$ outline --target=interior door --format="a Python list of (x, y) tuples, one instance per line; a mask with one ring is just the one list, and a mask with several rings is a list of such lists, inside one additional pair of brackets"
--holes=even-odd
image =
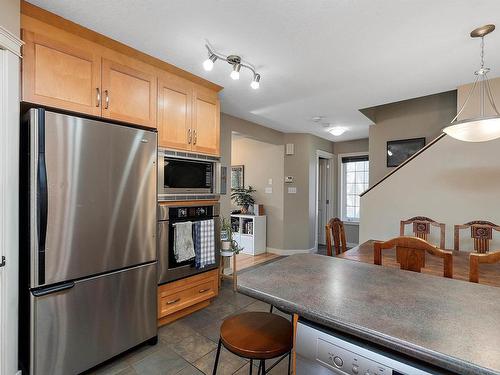
[(38, 281), (38, 285), (45, 285), (114, 270), (156, 259), (156, 133), (102, 122), (46, 112), (44, 129), (45, 155), (40, 154), (38, 173), (42, 175), (45, 163), (47, 193), (38, 195), (41, 199), (45, 194), (47, 202), (45, 249), (43, 267), (39, 272), (44, 274), (44, 281)]
[(92, 51), (82, 50), (76, 46), (62, 43), (48, 38), (44, 36), (23, 30), (23, 39), (25, 43), (23, 50), (24, 59), (22, 60), (23, 88), (22, 97), (24, 101), (45, 105), (98, 116), (101, 115), (100, 91), (101, 73), (101, 57)]
[(194, 105), (194, 112), (193, 131), (192, 150), (196, 152), (215, 155), (220, 155), (220, 103), (216, 92), (215, 92), (199, 87), (195, 88)]
[(319, 167), (318, 169), (319, 173), (318, 180), (318, 243), (325, 245), (326, 241), (325, 227), (327, 223), (328, 219), (328, 207), (327, 203), (328, 187), (328, 160), (323, 158), (319, 158)]
[(102, 115), (103, 117), (155, 128), (156, 122), (157, 84), (155, 75), (130, 66), (124, 65), (108, 59), (102, 59)]
[(190, 82), (166, 73), (159, 79), (158, 102), (158, 145), (164, 147), (185, 150), (191, 150), (192, 136), (191, 123), (192, 125), (193, 86)]

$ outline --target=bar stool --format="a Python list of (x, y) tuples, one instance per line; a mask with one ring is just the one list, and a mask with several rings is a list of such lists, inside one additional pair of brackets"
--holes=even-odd
[[(253, 360), (260, 360), (258, 374), (266, 374), (288, 355), (288, 374), (290, 374), (291, 360), (291, 353), (293, 346), (293, 327), (291, 322), (281, 316), (265, 312), (246, 312), (226, 318), (221, 327), (219, 340), (215, 362), (214, 364), (213, 375), (216, 375), (219, 358), (222, 345), (232, 353), (244, 358), (250, 359), (250, 367), (249, 374), (252, 374)], [(282, 357), (269, 368), (266, 371), (265, 360)]]

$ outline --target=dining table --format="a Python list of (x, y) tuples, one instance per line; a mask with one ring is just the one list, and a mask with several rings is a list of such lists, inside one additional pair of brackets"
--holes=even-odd
[[(340, 254), (336, 257), (360, 262), (374, 264), (374, 244), (378, 240), (369, 240)], [(453, 255), (453, 279), (469, 282), (469, 256), (470, 252), (464, 251), (449, 250)], [(480, 264), (479, 271), (479, 283), (492, 286), (500, 287), (500, 262), (493, 264)], [(443, 277), (443, 259), (437, 257), (430, 254), (426, 254), (425, 261), (425, 267), (421, 269), (422, 273)], [(396, 259), (396, 253), (395, 249), (386, 249), (382, 251), (382, 267), (401, 268)]]

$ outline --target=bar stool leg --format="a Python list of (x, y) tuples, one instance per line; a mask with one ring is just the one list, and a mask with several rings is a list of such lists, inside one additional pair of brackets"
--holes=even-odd
[(250, 359), (250, 362), (249, 375), (252, 375), (253, 367), (253, 359)]
[(265, 364), (265, 360), (262, 360), (262, 375), (265, 375), (266, 373)]
[(219, 339), (217, 351), (214, 365), (213, 374), (214, 375), (216, 375), (217, 371), (217, 368), (220, 354), (222, 342), (221, 343), (221, 339)]

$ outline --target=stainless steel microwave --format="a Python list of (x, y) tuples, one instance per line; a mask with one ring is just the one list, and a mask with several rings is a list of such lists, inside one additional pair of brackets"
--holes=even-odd
[(175, 199), (177, 196), (180, 199), (191, 198), (195, 199), (212, 198), (220, 193), (218, 180), (220, 175), (220, 164), (218, 158), (209, 156), (159, 149), (158, 152), (158, 194), (160, 200)]

